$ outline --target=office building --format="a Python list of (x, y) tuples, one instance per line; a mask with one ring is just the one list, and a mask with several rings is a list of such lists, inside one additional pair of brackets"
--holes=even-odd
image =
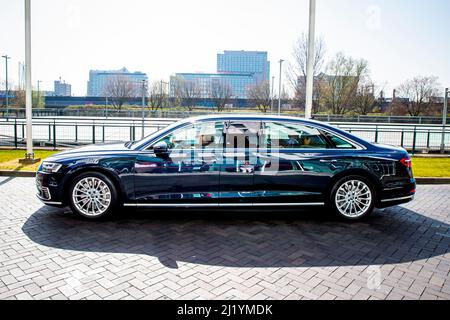
[(210, 98), (213, 84), (220, 82), (229, 86), (232, 92), (232, 98), (239, 99), (246, 99), (249, 88), (263, 81), (269, 81), (270, 77), (270, 63), (267, 59), (267, 52), (253, 51), (226, 51), (217, 55), (217, 73), (178, 73), (171, 77), (171, 96), (174, 96), (174, 88), (176, 79), (182, 79), (193, 83), (198, 86), (201, 93), (199, 98)]
[(71, 96), (71, 84), (67, 83), (66, 82), (61, 80), (61, 78), (58, 80), (54, 81), (54, 96)]
[(148, 81), (148, 77), (145, 73), (137, 71), (132, 73), (125, 68), (123, 68), (119, 70), (112, 70), (108, 71), (104, 70), (90, 70), (89, 75), (89, 80), (87, 86), (87, 96), (96, 97), (102, 97), (107, 95), (106, 89), (109, 82), (116, 79), (123, 79), (132, 83), (134, 88), (132, 95), (136, 97), (142, 95), (142, 80)]
[(270, 81), (270, 63), (267, 59), (267, 52), (255, 51), (226, 51), (217, 55), (217, 72), (221, 74), (251, 74), (254, 78), (256, 82)]

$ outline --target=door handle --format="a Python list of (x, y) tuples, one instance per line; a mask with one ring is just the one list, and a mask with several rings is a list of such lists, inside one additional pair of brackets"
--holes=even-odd
[(320, 162), (325, 163), (336, 163), (339, 161), (334, 159), (330, 160), (326, 160), (322, 159), (321, 161), (320, 159)]
[(243, 173), (254, 173), (255, 167), (255, 166), (248, 163), (244, 163), (242, 164), (238, 164), (238, 170), (236, 171)]

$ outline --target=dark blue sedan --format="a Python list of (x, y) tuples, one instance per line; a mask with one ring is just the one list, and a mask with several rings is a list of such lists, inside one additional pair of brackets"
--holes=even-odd
[(117, 144), (95, 145), (62, 152), (46, 159), (38, 169), (36, 179), (39, 199), (47, 205), (60, 206), (70, 206), (73, 211), (87, 218), (99, 218), (109, 215), (122, 207), (266, 207), (321, 207), (325, 206), (342, 218), (354, 220), (368, 216), (375, 207), (385, 207), (412, 201), (415, 193), (415, 182), (408, 153), (402, 148), (369, 143), (344, 131), (323, 123), (293, 117), (218, 115), (186, 119), (175, 123), (141, 140)]

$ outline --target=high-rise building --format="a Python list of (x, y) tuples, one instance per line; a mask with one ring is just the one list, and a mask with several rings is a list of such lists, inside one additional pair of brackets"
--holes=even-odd
[(219, 53), (217, 56), (217, 72), (223, 74), (252, 74), (256, 82), (266, 81), (270, 81), (270, 63), (267, 59), (267, 52), (255, 51), (224, 51), (224, 53)]
[(113, 70), (109, 71), (105, 70), (90, 70), (89, 75), (89, 80), (87, 86), (87, 96), (98, 97), (106, 96), (107, 94), (106, 89), (109, 82), (115, 79), (123, 79), (132, 83), (134, 88), (132, 95), (137, 97), (141, 95), (142, 89), (142, 80), (148, 81), (147, 74), (138, 71), (136, 72), (131, 72), (126, 69), (127, 68), (123, 68), (119, 70)]
[(209, 98), (211, 95), (211, 90), (214, 83), (220, 82), (228, 85), (231, 89), (233, 98), (242, 99), (246, 99), (248, 88), (263, 81), (270, 81), (270, 63), (267, 59), (267, 52), (253, 51), (226, 51), (217, 55), (217, 73), (178, 73), (171, 77), (171, 97), (174, 93), (174, 84), (176, 79), (181, 79), (192, 82), (199, 87), (201, 94), (200, 98)]
[(54, 81), (54, 95), (57, 96), (71, 96), (71, 84), (67, 83), (66, 82), (61, 80), (61, 78), (58, 80)]

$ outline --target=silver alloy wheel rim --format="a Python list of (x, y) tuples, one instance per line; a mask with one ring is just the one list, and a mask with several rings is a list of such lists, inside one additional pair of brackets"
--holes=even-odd
[(85, 215), (92, 217), (98, 216), (104, 213), (109, 207), (111, 203), (111, 194), (110, 190), (108, 186), (105, 182), (98, 178), (94, 177), (86, 177), (78, 182), (73, 189), (72, 196), (73, 202), (76, 208)]
[(368, 211), (371, 206), (372, 200), (372, 192), (367, 184), (359, 180), (349, 180), (341, 185), (337, 191), (335, 196), (335, 200), (336, 206), (340, 213), (346, 217), (351, 218), (357, 218), (362, 216)]

